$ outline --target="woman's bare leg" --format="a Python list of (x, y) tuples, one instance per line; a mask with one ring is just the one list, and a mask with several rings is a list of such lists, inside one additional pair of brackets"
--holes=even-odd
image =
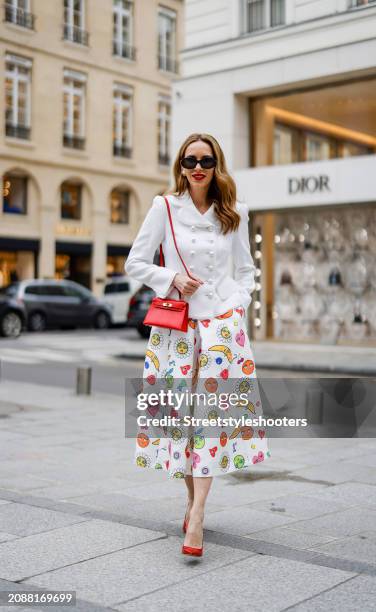
[(190, 512), (193, 504), (194, 498), (194, 488), (193, 479), (192, 475), (185, 475), (185, 478), (184, 478), (187, 489), (188, 494), (188, 498), (186, 514), (186, 520), (189, 521), (190, 516)]
[(197, 547), (201, 547), (202, 543), (203, 529), (203, 524), (206, 500), (212, 483), (213, 477), (192, 477), (194, 490), (194, 499), (190, 514), (188, 527), (184, 543), (186, 546)]

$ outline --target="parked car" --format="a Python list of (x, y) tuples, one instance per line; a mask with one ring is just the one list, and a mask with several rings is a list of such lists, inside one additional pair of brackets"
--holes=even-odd
[(148, 338), (150, 335), (151, 327), (143, 324), (143, 321), (150, 306), (152, 298), (156, 295), (154, 291), (145, 285), (142, 285), (131, 298), (129, 305), (127, 320), (128, 326), (135, 327), (143, 338)]
[(8, 287), (0, 288), (0, 335), (9, 338), (15, 338), (20, 335), (26, 321), (26, 314), (24, 305), (18, 302), (13, 291), (8, 291)]
[(85, 287), (69, 280), (52, 280), (34, 279), (17, 282), (7, 286), (8, 295), (12, 294), (17, 303), (23, 305), (25, 310), (27, 328), (31, 331), (42, 331), (47, 328), (82, 327), (94, 326), (99, 329), (107, 329), (111, 323), (111, 311), (108, 305), (98, 298)]
[(111, 322), (114, 324), (127, 324), (127, 314), (131, 297), (140, 286), (140, 282), (136, 281), (125, 275), (115, 276), (106, 282), (104, 289), (104, 293), (103, 300), (111, 307)]

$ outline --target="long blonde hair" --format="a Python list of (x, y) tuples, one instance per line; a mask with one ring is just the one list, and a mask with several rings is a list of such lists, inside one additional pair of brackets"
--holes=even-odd
[(184, 158), (186, 149), (191, 143), (198, 141), (202, 141), (210, 145), (213, 153), (213, 156), (217, 161), (214, 171), (213, 177), (208, 190), (208, 198), (214, 201), (214, 211), (221, 224), (222, 233), (226, 234), (230, 231), (234, 231), (238, 229), (241, 218), (235, 208), (236, 204), (236, 185), (233, 179), (228, 172), (224, 155), (221, 147), (216, 139), (211, 135), (204, 133), (193, 133), (187, 137), (181, 146), (176, 156), (173, 166), (173, 171), (175, 182), (175, 186), (167, 191), (166, 195), (170, 194), (178, 196), (189, 190), (188, 178), (181, 174), (181, 160)]

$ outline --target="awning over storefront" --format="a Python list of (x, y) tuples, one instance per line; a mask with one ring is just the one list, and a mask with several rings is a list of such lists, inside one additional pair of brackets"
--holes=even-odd
[(129, 254), (131, 247), (132, 246), (124, 245), (107, 245), (107, 256), (125, 256)]
[(38, 253), (40, 249), (40, 240), (38, 239), (17, 238), (9, 237), (0, 237), (0, 250), (13, 252), (18, 251), (27, 251), (31, 252)]
[(92, 243), (85, 243), (65, 241), (56, 241), (56, 254), (82, 255), (91, 256), (92, 252)]

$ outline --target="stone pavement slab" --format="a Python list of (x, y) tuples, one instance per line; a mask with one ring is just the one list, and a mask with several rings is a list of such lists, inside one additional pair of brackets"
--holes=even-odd
[(300, 520), (290, 523), (290, 527), (301, 531), (341, 538), (358, 534), (366, 530), (374, 530), (376, 525), (376, 511), (369, 509), (358, 507), (360, 508), (349, 508), (345, 510), (332, 513), (310, 519)]
[(249, 508), (245, 506), (235, 507), (236, 508), (216, 512), (208, 514), (205, 523), (205, 527), (210, 530), (222, 533), (228, 533), (238, 535), (244, 535), (261, 530), (284, 525), (297, 521), (292, 517), (278, 515)]
[(76, 564), (90, 558), (103, 555), (148, 541), (165, 537), (159, 532), (96, 519), (77, 524), (63, 527), (47, 532), (33, 535), (13, 541), (0, 544), (0, 577), (7, 580), (18, 581), (45, 572), (71, 564)]
[[(327, 463), (325, 470), (325, 479), (332, 483), (343, 483), (352, 480), (357, 480), (355, 482), (376, 485), (376, 471), (374, 467), (361, 464), (361, 459), (358, 459), (359, 463), (347, 462)], [(301, 476), (307, 479), (315, 480), (323, 477), (323, 465), (318, 465), (294, 470), (294, 474), (297, 476)]]
[(24, 536), (49, 531), (54, 529), (86, 520), (85, 518), (66, 514), (60, 512), (18, 503), (13, 503), (0, 506), (0, 530), (19, 536)]
[(15, 475), (4, 477), (5, 476), (0, 477), (0, 488), (11, 489), (19, 491), (32, 491), (41, 487), (46, 486), (54, 484), (54, 480), (45, 479), (29, 474), (28, 472), (15, 476)]
[(343, 503), (339, 503), (334, 501), (306, 495), (297, 495), (293, 496), (285, 495), (276, 498), (264, 500), (250, 504), (250, 508), (272, 512), (274, 514), (299, 518), (303, 519), (307, 519), (347, 509), (347, 506)]
[(3, 532), (0, 532), (0, 543), (3, 542), (5, 542), (11, 540), (17, 539), (18, 535), (17, 537), (16, 535)]
[[(205, 552), (205, 562), (201, 563), (202, 559), (189, 559), (181, 554), (182, 537), (171, 537), (101, 556), (63, 568), (33, 577), (30, 581), (43, 587), (54, 589), (71, 588), (77, 590), (77, 596), (82, 599), (116, 607), (116, 603), (151, 592), (178, 582), (181, 584), (193, 576), (206, 575), (212, 570), (211, 575), (215, 577), (221, 566), (230, 567), (238, 560), (251, 558), (253, 553), (220, 546), (208, 542)], [(177, 608), (178, 600), (172, 597), (169, 604)]]
[(300, 531), (287, 525), (285, 526), (268, 529), (257, 531), (246, 536), (248, 538), (282, 545), (297, 549), (304, 550), (310, 549), (319, 544), (322, 544), (336, 540), (333, 536), (313, 534), (306, 531)]
[(355, 574), (343, 571), (316, 567), (309, 564), (295, 561), (278, 559), (265, 555), (253, 557), (227, 564), (221, 568), (197, 576), (193, 566), (189, 580), (176, 580), (176, 584), (167, 588), (151, 589), (149, 594), (137, 598), (131, 601), (131, 594), (128, 595), (128, 602), (121, 605), (115, 605), (115, 609), (125, 612), (134, 612), (142, 610), (153, 612), (170, 609), (171, 601), (179, 612), (191, 612), (197, 610), (208, 612), (218, 612), (218, 610), (236, 610), (236, 612), (266, 612), (279, 612), (305, 599), (343, 582)]
[(364, 612), (374, 612), (375, 608), (376, 594), (376, 579), (366, 576), (356, 576), (326, 591), (290, 608), (289, 612), (328, 612), (328, 610), (339, 610), (342, 612), (353, 612), (358, 609)]
[(319, 499), (326, 500), (330, 500), (344, 504), (349, 507), (353, 506), (362, 505), (367, 506), (376, 510), (376, 486), (355, 482), (346, 482), (334, 486), (328, 487), (310, 494)]
[(324, 544), (317, 544), (311, 547), (319, 551), (333, 556), (351, 560), (355, 560), (359, 562), (363, 562), (376, 565), (376, 521), (374, 524), (375, 531), (367, 531), (365, 530), (352, 536)]
[(320, 494), (327, 489), (328, 485), (324, 484), (301, 480), (294, 480), (293, 476), (286, 475), (283, 477), (271, 475), (271, 478), (260, 479), (247, 482), (238, 482), (235, 476), (231, 483), (223, 481), (219, 478), (219, 482), (210, 492), (210, 498), (213, 503), (228, 507), (233, 507), (235, 498), (237, 505), (252, 504), (258, 501), (265, 500), (286, 494), (293, 496), (298, 494), (311, 495)]
[[(167, 516), (172, 520), (183, 517), (186, 509), (186, 498), (181, 496), (147, 501), (133, 498), (130, 494), (115, 493), (87, 495), (71, 498), (70, 502), (84, 505), (96, 509), (102, 510), (121, 515), (124, 518), (141, 518), (145, 520), (165, 520)], [(206, 505), (207, 512), (222, 510), (224, 507), (209, 500)], [(186, 485), (180, 483), (182, 487)]]

